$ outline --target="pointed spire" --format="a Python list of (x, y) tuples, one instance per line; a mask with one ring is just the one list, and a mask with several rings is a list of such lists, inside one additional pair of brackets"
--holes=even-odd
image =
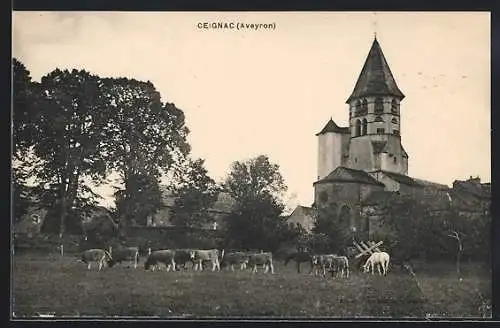
[(366, 96), (382, 95), (393, 95), (401, 100), (405, 97), (398, 87), (376, 37), (375, 35), (372, 45), (356, 84), (354, 89), (351, 95), (345, 103), (349, 103), (353, 98), (358, 98)]
[(349, 128), (347, 127), (340, 127), (334, 122), (332, 118), (330, 118), (330, 119), (324, 127), (320, 132), (316, 134), (316, 136), (327, 133), (349, 133)]

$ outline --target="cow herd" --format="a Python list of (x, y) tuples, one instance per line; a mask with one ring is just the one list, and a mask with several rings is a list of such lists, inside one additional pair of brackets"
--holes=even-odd
[[(273, 257), (272, 252), (256, 251), (258, 252), (240, 251), (227, 252), (216, 249), (175, 249), (153, 250), (149, 249), (144, 266), (145, 270), (155, 271), (165, 266), (167, 271), (188, 270), (186, 264), (190, 262), (193, 271), (203, 271), (204, 267), (211, 266), (211, 271), (220, 271), (225, 268), (234, 272), (236, 266), (241, 272), (249, 268), (253, 274), (257, 272), (259, 266), (263, 268), (263, 272), (274, 274)], [(350, 273), (349, 258), (334, 254), (314, 254), (307, 252), (295, 252), (285, 258), (285, 266), (291, 259), (297, 263), (297, 271), (300, 272), (300, 264), (306, 262), (310, 264), (310, 274), (321, 275), (325, 276), (328, 271), (333, 275), (337, 272), (337, 277), (348, 278)], [(139, 249), (135, 247), (120, 247), (114, 251), (110, 246), (109, 250), (97, 249), (90, 249), (81, 253), (78, 259), (85, 263), (90, 271), (92, 263), (97, 263), (99, 272), (105, 266), (111, 267), (122, 262), (131, 262), (137, 268), (139, 260)], [(390, 256), (385, 252), (374, 252), (366, 261), (362, 267), (364, 272), (373, 274), (376, 266), (379, 275), (387, 275)]]

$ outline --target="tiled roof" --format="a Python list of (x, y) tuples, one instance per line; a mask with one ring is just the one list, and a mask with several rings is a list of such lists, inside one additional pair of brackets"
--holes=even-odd
[(442, 190), (447, 190), (450, 188), (446, 185), (437, 183), (426, 180), (414, 178), (409, 176), (393, 172), (382, 170), (373, 172), (381, 172), (393, 180), (406, 185), (410, 186), (423, 188), (430, 187)]
[(415, 181), (421, 185), (425, 187), (431, 187), (442, 190), (449, 190), (449, 186), (442, 184), (426, 180), (414, 178)]
[(406, 175), (388, 171), (380, 171), (382, 172), (387, 176), (392, 179), (398, 182), (409, 186), (422, 187), (424, 186), (419, 183), (413, 178)]
[(289, 218), (297, 211), (301, 209), (305, 216), (313, 217), (314, 215), (314, 210), (313, 208), (300, 205), (297, 205), (295, 209), (288, 215), (288, 219)]
[(310, 207), (307, 207), (299, 205), (299, 207), (301, 207), (305, 214), (309, 216), (313, 216), (314, 214), (314, 209)]
[(405, 97), (398, 87), (393, 76), (383, 53), (376, 38), (372, 44), (371, 48), (368, 55), (351, 96), (345, 101), (348, 103), (354, 98), (358, 98), (371, 95), (391, 95), (402, 99)]
[(381, 182), (379, 182), (374, 178), (364, 171), (360, 170), (353, 169), (341, 166), (339, 166), (326, 177), (314, 183), (314, 184), (318, 183), (333, 182), (355, 182), (365, 184), (370, 184), (384, 186)]
[(350, 133), (349, 127), (340, 127), (334, 122), (332, 118), (330, 118), (330, 119), (324, 127), (320, 132), (316, 134), (316, 136), (330, 132), (339, 133)]

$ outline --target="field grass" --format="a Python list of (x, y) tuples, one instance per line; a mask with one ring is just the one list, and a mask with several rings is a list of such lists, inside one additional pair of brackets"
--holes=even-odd
[(418, 317), (459, 317), (480, 318), (484, 315), (480, 309), (483, 303), (482, 298), (491, 304), (491, 275), (489, 270), (470, 264), (464, 266), (463, 280), (459, 282), (452, 264), (439, 264), (423, 266), (415, 270), (419, 284), (407, 273), (393, 267), (386, 277), (374, 276), (353, 272), (348, 279), (315, 277), (308, 275), (307, 265), (299, 275), (291, 263), (287, 268), (281, 262), (275, 261), (275, 275), (265, 274), (261, 271), (253, 275), (248, 272), (194, 272), (190, 270), (185, 272), (145, 271), (142, 265), (136, 269), (121, 265), (98, 272), (95, 266), (89, 272), (85, 265), (72, 257), (21, 255), (16, 255), (13, 260), (12, 281), (12, 310), (16, 317), (32, 317), (40, 313), (54, 312), (56, 316), (131, 316), (180, 317), (184, 318), (201, 317), (293, 317), (301, 318), (341, 317), (395, 317), (399, 318)]

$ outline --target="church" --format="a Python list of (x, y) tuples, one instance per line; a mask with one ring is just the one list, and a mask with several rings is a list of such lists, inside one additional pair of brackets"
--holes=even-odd
[(409, 156), (404, 147), (401, 138), (401, 123), (404, 113), (404, 94), (398, 86), (378, 41), (375, 37), (354, 88), (345, 102), (348, 106), (349, 126), (343, 127), (336, 124), (333, 119), (329, 120), (321, 131), (316, 134), (318, 139), (317, 180), (313, 183), (314, 191), (314, 204), (310, 207), (299, 206), (289, 215), (288, 223), (299, 224), (310, 231), (314, 224), (314, 211), (332, 205), (338, 209), (338, 214), (349, 220), (352, 233), (362, 238), (370, 237), (378, 224), (367, 215), (367, 208), (375, 203), (383, 197), (391, 197), (395, 195), (406, 195), (426, 201), (429, 205), (444, 208), (452, 203), (452, 189), (445, 185), (408, 176), (408, 166)]

